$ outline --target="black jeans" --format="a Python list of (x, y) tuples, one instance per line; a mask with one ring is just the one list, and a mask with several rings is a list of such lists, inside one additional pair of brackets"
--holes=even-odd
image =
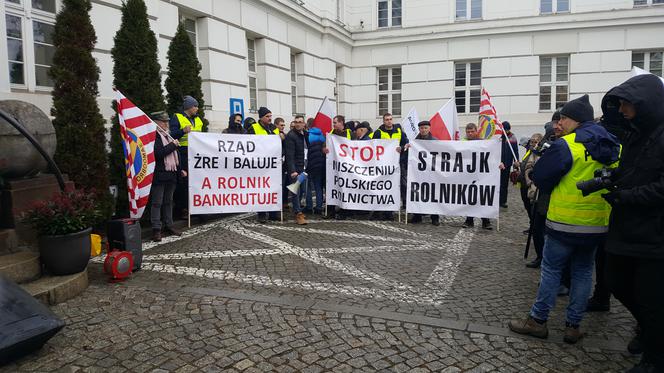
[(173, 224), (173, 195), (176, 187), (176, 183), (159, 184), (153, 183), (151, 189), (151, 208), (150, 212), (151, 224), (153, 230), (162, 230), (162, 221), (165, 227), (171, 227)]
[(525, 209), (526, 209), (529, 219), (529, 220), (533, 218), (531, 214), (533, 205), (528, 197), (528, 188), (522, 186), (520, 189), (520, 193), (523, 204)]
[(657, 368), (657, 372), (664, 372), (664, 285), (664, 259), (639, 258), (612, 254), (607, 251), (605, 274), (610, 291), (634, 316), (641, 328), (641, 338), (644, 348), (644, 359), (654, 364)]
[(511, 172), (509, 168), (505, 168), (507, 169), (501, 170), (500, 179), (500, 186), (499, 201), (500, 205), (505, 205), (507, 202), (508, 191), (508, 187), (510, 182), (509, 176)]
[(546, 216), (538, 213), (536, 210), (535, 212), (533, 220), (532, 232), (533, 242), (537, 256), (537, 259), (542, 259), (543, 257), (544, 240), (545, 232), (545, 228)]
[(606, 279), (605, 273), (606, 261), (606, 253), (604, 249), (604, 243), (598, 246), (596, 253), (595, 260), (596, 282), (593, 294), (593, 296), (596, 300), (602, 303), (610, 303), (610, 293)]

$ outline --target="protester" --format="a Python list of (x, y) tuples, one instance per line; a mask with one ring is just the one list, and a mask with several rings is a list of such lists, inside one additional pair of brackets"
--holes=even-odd
[[(461, 141), (470, 141), (481, 140), (476, 123), (468, 123), (465, 129), (466, 137)], [(490, 219), (486, 218), (481, 218), (482, 224), (482, 228), (487, 230), (491, 230), (493, 229), (491, 225)], [(470, 228), (474, 227), (474, 217), (467, 217), (462, 227), (465, 228)]]
[(248, 133), (249, 129), (256, 123), (256, 120), (252, 117), (248, 117), (244, 120), (243, 127), (246, 133)]
[[(332, 123), (333, 127), (330, 133), (331, 134), (345, 138), (349, 140), (353, 139), (352, 133), (349, 128), (345, 128), (345, 117), (342, 115), (338, 115), (333, 118)], [(347, 212), (342, 209), (332, 205), (328, 211), (328, 215), (324, 218), (333, 218), (339, 220), (345, 220), (346, 218)], [(323, 144), (323, 150), (324, 154), (329, 154), (329, 149)]]
[[(259, 122), (252, 123), (247, 132), (248, 134), (255, 135), (279, 135), (280, 131), (272, 122), (272, 113), (268, 108), (264, 107), (260, 107), (258, 111), (259, 117)], [(257, 212), (257, 219), (259, 223), (266, 223), (268, 218), (268, 213), (262, 212)], [(273, 211), (269, 213), (269, 220), (277, 220), (278, 212)]]
[(550, 310), (554, 307), (563, 269), (570, 264), (572, 282), (569, 304), (567, 308), (566, 326), (563, 340), (567, 343), (575, 343), (584, 336), (579, 327), (585, 311), (592, 283), (592, 274), (595, 249), (603, 240), (608, 229), (609, 205), (596, 192), (584, 197), (576, 185), (577, 181), (593, 178), (595, 170), (614, 165), (619, 158), (620, 146), (617, 139), (600, 126), (593, 122), (593, 109), (589, 102), (588, 94), (566, 103), (560, 111), (563, 137), (552, 144), (535, 165), (532, 174), (533, 182), (544, 192), (552, 191), (546, 223), (547, 232), (543, 254), (540, 284), (535, 302), (532, 307), (529, 316), (524, 319), (510, 321), (509, 327), (513, 332), (544, 338), (548, 336), (547, 321)]
[[(279, 131), (279, 135), (282, 140), (282, 142), (285, 138), (285, 121), (282, 117), (277, 117), (274, 121), (274, 125), (276, 126)], [(293, 127), (293, 124), (291, 121), (290, 129), (294, 128)]]
[(507, 121), (503, 121), (502, 124), (505, 133), (501, 138), (502, 145), (501, 156), (501, 162), (503, 166), (501, 169), (500, 186), (500, 191), (499, 195), (500, 207), (507, 208), (507, 200), (510, 177), (512, 166), (516, 169), (519, 167), (519, 162), (514, 158), (518, 153), (518, 141), (515, 135), (511, 131), (511, 124)]
[[(415, 139), (422, 140), (439, 140), (431, 134), (431, 125), (429, 121), (420, 121), (418, 124), (419, 132)], [(422, 222), (422, 214), (413, 214), (411, 221), (414, 225)], [(440, 222), (439, 215), (431, 214), (431, 223), (435, 226), (439, 226)]]
[[(323, 189), (325, 182), (325, 173), (326, 169), (325, 156), (323, 152), (323, 147), (325, 143), (325, 136), (319, 128), (315, 127), (308, 128), (307, 145), (307, 154), (306, 171), (308, 175), (308, 187), (306, 193), (306, 200), (307, 212), (315, 214), (322, 214), (323, 201), (324, 199)], [(314, 191), (316, 195), (316, 204), (313, 208), (313, 195)], [(296, 121), (304, 118), (297, 116)]]
[(245, 134), (246, 132), (242, 124), (242, 115), (238, 113), (234, 113), (236, 114), (231, 115), (229, 119), (229, 124), (228, 128), (224, 129), (221, 133), (230, 134)]
[(162, 238), (162, 231), (178, 236), (182, 234), (173, 227), (173, 196), (177, 184), (178, 174), (182, 176), (187, 176), (186, 171), (181, 170), (179, 154), (177, 150), (180, 145), (179, 141), (174, 139), (168, 135), (169, 125), (169, 119), (168, 114), (164, 111), (151, 113), (151, 118), (161, 129), (155, 138), (154, 147), (155, 165), (152, 185), (150, 193), (151, 207), (151, 224), (153, 232), (152, 241), (159, 242)]
[[(532, 222), (532, 205), (530, 200), (528, 197), (528, 191), (530, 186), (526, 179), (525, 170), (526, 172), (526, 164), (530, 163), (530, 169), (534, 165), (534, 161), (531, 161), (531, 158), (539, 158), (532, 152), (536, 148), (538, 144), (542, 139), (542, 135), (538, 133), (532, 135), (530, 139), (526, 138), (523, 145), (526, 151), (521, 161), (519, 169), (519, 175), (517, 180), (519, 187), (522, 201), (530, 221)], [(523, 234), (528, 234), (528, 229)]]
[[(400, 179), (401, 195), (402, 202), (405, 202), (406, 198), (407, 170), (407, 152), (409, 145), (409, 141), (406, 135), (402, 130), (400, 125), (395, 125), (393, 122), (393, 117), (389, 112), (382, 115), (383, 123), (377, 130), (372, 133), (371, 137), (374, 139), (396, 139), (399, 143), (396, 150), (401, 153), (400, 157), (401, 181)], [(394, 219), (394, 215), (392, 211), (384, 211), (382, 214), (382, 220), (392, 221)], [(374, 216), (377, 214), (374, 211)]]
[(358, 140), (366, 141), (367, 140), (371, 140), (372, 129), (371, 128), (369, 122), (365, 121), (363, 121), (355, 126), (355, 138)]
[[(285, 156), (285, 166), (289, 180), (288, 184), (295, 183), (305, 170), (306, 150), (306, 138), (307, 134), (304, 128), (305, 125), (304, 120), (301, 116), (298, 120), (294, 121), (293, 129), (289, 132), (283, 144)], [(305, 194), (305, 190), (307, 186), (306, 179), (300, 186), (297, 193), (290, 192), (292, 207), (297, 225), (303, 225), (308, 224), (302, 211), (301, 202), (302, 198)]]
[(606, 244), (606, 276), (611, 292), (630, 311), (641, 327), (641, 333), (637, 336), (643, 348), (642, 360), (629, 372), (664, 372), (664, 285), (664, 195), (664, 86), (658, 76), (647, 74), (633, 77), (608, 92), (602, 100), (602, 109), (605, 117), (618, 117), (621, 113), (627, 125), (622, 150), (621, 162), (612, 179), (616, 188), (602, 196), (612, 207), (608, 236)]
[[(198, 117), (198, 101), (194, 98), (190, 96), (184, 96), (182, 107), (182, 111), (175, 114), (170, 120), (169, 124), (170, 134), (174, 139), (179, 140), (180, 145), (178, 149), (180, 159), (183, 160), (181, 166), (183, 170), (188, 171), (188, 134), (192, 131), (197, 132), (201, 132), (203, 128), (203, 123), (200, 117)], [(188, 214), (188, 177), (181, 177), (176, 188), (175, 201), (175, 211), (177, 216), (184, 219)]]

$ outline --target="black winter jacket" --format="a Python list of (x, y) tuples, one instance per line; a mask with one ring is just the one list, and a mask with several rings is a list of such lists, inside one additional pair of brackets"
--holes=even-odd
[(616, 183), (618, 188), (615, 194), (618, 200), (614, 203), (611, 215), (606, 250), (614, 254), (643, 258), (664, 259), (664, 85), (660, 79), (653, 75), (638, 75), (610, 90), (602, 100), (602, 109), (605, 115), (613, 116), (620, 106), (619, 99), (626, 100), (633, 104), (636, 110), (636, 116), (629, 122), (630, 128), (624, 139), (621, 161), (617, 171)]
[(155, 165), (153, 181), (156, 184), (172, 184), (177, 183), (178, 172), (181, 168), (180, 166), (182, 159), (178, 165), (178, 171), (166, 171), (165, 168), (164, 158), (169, 154), (178, 149), (175, 143), (170, 143), (164, 146), (160, 136), (157, 133), (155, 140), (154, 147), (155, 161)]
[(308, 132), (300, 133), (294, 130), (290, 130), (287, 134), (283, 144), (285, 157), (285, 165), (287, 174), (289, 175), (294, 172), (300, 173), (304, 171), (305, 165), (305, 138)]

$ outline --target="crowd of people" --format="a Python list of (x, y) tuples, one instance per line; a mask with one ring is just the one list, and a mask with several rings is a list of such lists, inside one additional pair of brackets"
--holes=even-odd
[[(544, 338), (548, 336), (547, 320), (558, 295), (569, 294), (563, 341), (574, 344), (584, 336), (579, 326), (586, 312), (608, 312), (611, 307), (610, 299), (612, 294), (630, 311), (637, 323), (634, 337), (627, 346), (629, 353), (642, 354), (641, 361), (628, 372), (664, 372), (664, 210), (664, 86), (658, 77), (649, 74), (634, 77), (609, 91), (601, 101), (602, 116), (596, 119), (587, 95), (568, 101), (546, 125), (544, 135), (535, 134), (524, 144), (527, 148), (518, 177), (523, 203), (530, 219), (529, 232), (532, 236), (537, 258), (525, 265), (531, 268), (541, 268), (540, 282), (534, 303), (525, 318), (509, 321), (509, 327), (513, 332)], [(597, 283), (592, 291), (593, 267)]]
[[(575, 343), (583, 337), (580, 325), (585, 313), (610, 311), (610, 295), (615, 296), (633, 315), (638, 325), (634, 339), (629, 343), (628, 351), (642, 354), (642, 360), (630, 372), (664, 372), (664, 187), (664, 85), (654, 75), (642, 75), (633, 78), (609, 91), (602, 101), (602, 116), (596, 119), (588, 95), (571, 100), (555, 113), (544, 127), (544, 135), (537, 133), (521, 144), (527, 149), (522, 159), (517, 161), (518, 144), (508, 122), (503, 123), (499, 206), (506, 208), (509, 181), (517, 183), (531, 225), (523, 232), (532, 236), (536, 257), (525, 266), (542, 270), (535, 302), (526, 318), (510, 321), (508, 325), (513, 332), (544, 338), (548, 336), (547, 320), (559, 294), (569, 294), (564, 342)], [(334, 116), (331, 133), (327, 134), (312, 125), (314, 119), (296, 115), (286, 133), (284, 118), (272, 119), (272, 111), (262, 106), (258, 111), (258, 120), (238, 114), (231, 115), (224, 133), (281, 136), (283, 154), (284, 211), (289, 203), (297, 224), (307, 224), (305, 214), (323, 215), (326, 157), (326, 134), (353, 140), (393, 139), (399, 142), (402, 199), (405, 203), (409, 139), (389, 113), (384, 114), (380, 126), (373, 131), (369, 122), (348, 121), (341, 115)], [(183, 101), (183, 111), (170, 118), (165, 112), (153, 113), (152, 118), (162, 128), (155, 144), (156, 165), (151, 208), (154, 241), (160, 241), (162, 232), (181, 234), (173, 228), (172, 208), (179, 214), (186, 214), (187, 198), (187, 134), (202, 129), (196, 100), (188, 96)], [(429, 121), (420, 121), (417, 140), (434, 140)], [(330, 206), (325, 218), (346, 219), (352, 212)], [(480, 140), (477, 124), (468, 123), (463, 140)], [(376, 212), (369, 215), (373, 220), (394, 220), (393, 212)], [(276, 212), (256, 214), (260, 223), (279, 218)], [(299, 180), (304, 186), (293, 192), (285, 187)], [(414, 214), (409, 222), (421, 224), (424, 215)], [(462, 227), (474, 227), (474, 217), (468, 217)], [(490, 220), (482, 218), (482, 229), (492, 229)], [(434, 214), (430, 219), (433, 225), (440, 225), (440, 217)], [(596, 285), (592, 295), (593, 267), (596, 273)]]

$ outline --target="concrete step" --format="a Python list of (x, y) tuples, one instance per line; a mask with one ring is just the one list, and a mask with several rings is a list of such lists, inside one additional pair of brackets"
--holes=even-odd
[(18, 239), (16, 233), (14, 229), (0, 229), (0, 256), (16, 252), (18, 251)]
[(31, 252), (20, 252), (1, 256), (0, 257), (0, 273), (12, 281), (19, 284), (25, 283), (36, 280), (41, 276), (41, 267), (39, 258), (39, 254)]
[(27, 292), (40, 301), (48, 305), (53, 305), (64, 302), (82, 293), (88, 285), (87, 269), (82, 272), (76, 274), (64, 276), (44, 276), (36, 281), (21, 285)]

